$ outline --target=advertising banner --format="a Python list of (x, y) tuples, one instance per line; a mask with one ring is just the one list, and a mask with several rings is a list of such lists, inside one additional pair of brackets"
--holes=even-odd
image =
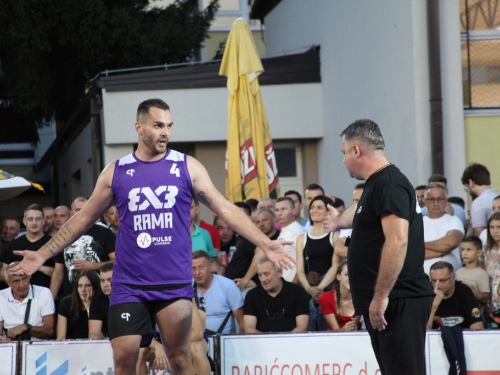
[(380, 371), (372, 349), (369, 336), (366, 332), (346, 333), (320, 333), (315, 332), (300, 334), (273, 334), (229, 336), (221, 336), (221, 375), (379, 375)]
[(111, 345), (108, 340), (92, 340), (82, 341), (77, 340), (73, 341), (48, 341), (22, 342), (22, 352), (23, 356), (21, 374), (32, 375), (64, 375), (68, 374), (91, 375), (114, 375), (113, 355)]
[(18, 342), (10, 342), (8, 343), (4, 343), (0, 344), (0, 375), (15, 375), (16, 373), (17, 348)]

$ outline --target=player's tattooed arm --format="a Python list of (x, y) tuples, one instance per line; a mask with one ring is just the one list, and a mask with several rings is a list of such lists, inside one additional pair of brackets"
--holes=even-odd
[(71, 229), (68, 225), (64, 225), (48, 243), (44, 247), (51, 258), (60, 251), (59, 250), (63, 248), (73, 241), (75, 236)]
[(200, 191), (197, 196), (198, 201), (208, 207), (210, 207), (212, 203), (212, 199), (203, 191)]

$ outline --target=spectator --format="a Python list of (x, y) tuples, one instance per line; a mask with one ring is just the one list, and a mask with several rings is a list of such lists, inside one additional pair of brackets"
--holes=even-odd
[[(494, 329), (500, 329), (500, 309), (491, 312), (487, 319), (487, 321), (489, 328)], [(500, 303), (500, 283), (497, 287), (496, 294), (496, 301), (499, 305)]]
[[(225, 276), (235, 281), (237, 286), (243, 291), (247, 288), (254, 287), (260, 283), (256, 275), (258, 262), (264, 257), (264, 253), (251, 242), (239, 235), (236, 245), (236, 250), (225, 274)], [(280, 236), (280, 231), (275, 228), (275, 222), (274, 213), (267, 209), (258, 209), (255, 218), (255, 225), (271, 240), (275, 240)]]
[[(311, 200), (315, 197), (321, 195), (325, 195), (324, 189), (319, 185), (314, 183), (312, 183), (307, 186), (304, 193), (304, 207), (309, 207), (310, 205)], [(312, 227), (312, 225), (309, 221), (304, 227), (306, 231), (310, 230)]]
[(419, 205), (421, 208), (425, 207), (425, 191), (427, 186), (425, 185), (420, 185), (415, 188), (415, 192)]
[[(260, 209), (268, 209), (272, 211), (273, 212), (275, 212), (275, 204), (273, 200), (271, 198), (267, 197), (266, 198), (262, 198), (259, 202), (257, 208)], [(275, 225), (276, 229), (281, 231), (281, 225), (279, 221), (276, 221)]]
[[(294, 206), (293, 200), (287, 197), (282, 197), (277, 200), (275, 211), (276, 209), (276, 216), (281, 225), (281, 232), (278, 238), (281, 239), (295, 242), (291, 245), (285, 245), (284, 249), (296, 260), (296, 249), (297, 239), (301, 234), (305, 233), (305, 228), (295, 221), (296, 209)], [(283, 277), (286, 281), (293, 282), (299, 282), (296, 274), (298, 268), (294, 267), (283, 271)]]
[(463, 225), (458, 217), (449, 215), (445, 211), (447, 201), (445, 188), (439, 184), (432, 183), (427, 186), (425, 200), (428, 211), (428, 215), (423, 217), (424, 231), (425, 251), (424, 272), (429, 275), (430, 268), (432, 264), (439, 260), (448, 262), (452, 265), (455, 271), (461, 267), (459, 246), (464, 234)]
[(212, 239), (212, 244), (216, 252), (218, 254), (221, 248), (221, 243), (220, 233), (217, 229), (215, 225), (208, 224), (200, 219), (200, 206), (198, 200), (195, 198), (193, 198), (194, 208), (194, 223), (201, 228), (206, 230), (210, 235), (211, 241)]
[(233, 204), (243, 210), (246, 215), (250, 217), (252, 216), (252, 210), (250, 206), (247, 203), (243, 202), (236, 202)]
[(55, 227), (54, 208), (50, 207), (45, 207), (43, 208), (44, 216), (44, 224), (42, 228), (43, 233), (47, 234), (52, 237), (57, 231)]
[(194, 197), (191, 206), (191, 221), (190, 228), (192, 244), (192, 251), (194, 252), (200, 250), (205, 251), (209, 255), (211, 262), (211, 272), (215, 273), (219, 272), (220, 265), (217, 259), (217, 253), (214, 247), (209, 233), (205, 230), (196, 225), (194, 221), (196, 216), (196, 207), (195, 200)]
[(55, 227), (57, 231), (68, 221), (71, 215), (71, 213), (70, 209), (66, 206), (62, 205), (55, 208), (54, 213), (54, 219)]
[[(16, 217), (12, 216), (6, 216), (0, 223), (0, 269), (6, 253), (8, 245), (19, 235), (20, 229), (20, 222)], [(3, 280), (2, 282), (3, 276), (0, 275), (0, 290), (6, 289), (8, 286)]]
[[(333, 202), (330, 198), (323, 196), (318, 196), (312, 199), (309, 209), (309, 219), (313, 224), (313, 228), (297, 238), (297, 266), (297, 270), (298, 280), (305, 290), (313, 299), (316, 303), (323, 291), (335, 279), (335, 272), (338, 266), (332, 266), (334, 251), (332, 238), (334, 233), (325, 233), (323, 226), (323, 221), (328, 214), (327, 205), (333, 206)], [(316, 272), (321, 279), (320, 285), (315, 286), (310, 286), (307, 276), (309, 272)], [(327, 274), (330, 269), (331, 271)]]
[(195, 281), (195, 295), (199, 301), (200, 307), (206, 314), (206, 323), (207, 331), (222, 333), (236, 333), (235, 317), (239, 325), (239, 332), (243, 333), (243, 299), (241, 293), (233, 281), (218, 275), (213, 275), (210, 271), (210, 260), (207, 253), (203, 251), (195, 251), (193, 254), (193, 277)]
[[(445, 208), (445, 212), (451, 215), (459, 218), (464, 226), (465, 228), (466, 222), (466, 216), (464, 208), (451, 202), (447, 200)], [(446, 194), (448, 194), (447, 181), (446, 177), (441, 174), (432, 174), (428, 180), (428, 184), (438, 184), (444, 187)], [(427, 215), (427, 208), (422, 208), (422, 215)]]
[[(232, 247), (235, 247), (237, 239), (237, 235), (220, 217), (216, 216), (214, 220), (214, 224), (217, 230), (220, 235), (220, 250), (230, 256), (230, 251)], [(228, 260), (231, 261), (231, 259)]]
[(430, 278), (434, 288), (435, 297), (432, 305), (431, 312), (427, 325), (428, 329), (444, 326), (450, 327), (458, 325), (470, 329), (484, 329), (480, 311), (478, 305), (470, 288), (460, 282), (455, 280), (454, 270), (451, 264), (443, 261), (432, 264), (430, 271)]
[[(4, 275), (10, 288), (0, 291), (0, 342), (7, 342), (13, 340), (31, 340), (36, 341), (50, 338), (54, 336), (55, 310), (54, 303), (48, 288), (35, 285), (30, 285), (30, 276), (26, 275), (20, 276), (7, 274), (9, 269), (20, 263), (18, 262), (13, 262), (7, 268)], [(27, 323), (24, 323), (27, 315), (28, 317)], [(7, 336), (2, 336), (5, 331)]]
[[(500, 196), (496, 196), (498, 197), (495, 197), (492, 203), (492, 214), (496, 212), (500, 212)], [(483, 245), (483, 249), (484, 248), (486, 247), (487, 239), (487, 228), (485, 228), (481, 233), (479, 237)]]
[(465, 210), (465, 201), (461, 197), (453, 196), (452, 197), (448, 197), (448, 202), (453, 205), (456, 205), (460, 207), (464, 210)]
[(112, 289), (111, 285), (114, 263), (112, 262), (102, 264), (100, 271), (100, 285), (102, 293), (97, 293), (92, 299), (90, 304), (88, 330), (90, 339), (100, 339), (108, 336), (108, 317), (111, 291)]
[(334, 283), (334, 289), (322, 294), (319, 299), (319, 303), (321, 307), (321, 311), (325, 318), (328, 330), (337, 331), (351, 331), (359, 329), (359, 317), (355, 317), (354, 306), (352, 300), (348, 274), (347, 260), (342, 260), (336, 271)]
[(256, 210), (257, 212), (258, 206), (258, 202), (256, 199), (250, 198), (245, 201), (246, 204), (250, 207), (251, 211), (251, 217), (253, 221), (254, 221)]
[(293, 200), (296, 210), (296, 215), (295, 220), (304, 227), (309, 221), (307, 218), (303, 218), (301, 215), (303, 207), (304, 207), (302, 201), (302, 197), (299, 192), (292, 190), (288, 190), (290, 191), (285, 192), (284, 196), (289, 198)]
[[(23, 260), (22, 256), (13, 253), (17, 250), (26, 250), (35, 251), (47, 243), (52, 238), (43, 233), (42, 229), (44, 222), (44, 216), (43, 209), (37, 204), (32, 204), (25, 209), (23, 222), (26, 227), (26, 234), (21, 236), (10, 242), (5, 255), (0, 272), (3, 277), (7, 265), (13, 262)], [(31, 284), (46, 287), (50, 287), (50, 279), (54, 269), (54, 263), (52, 259), (48, 259), (39, 270), (32, 275), (31, 280)]]
[(489, 311), (494, 311), (500, 309), (500, 302), (498, 302), (499, 296), (497, 293), (500, 282), (500, 212), (495, 212), (489, 217), (487, 224), (488, 231), (486, 245), (484, 255), (484, 262), (485, 268), (491, 279), (491, 298), (489, 302)]
[(456, 280), (470, 287), (479, 306), (482, 314), (484, 311), (484, 306), (488, 303), (490, 296), (490, 279), (488, 273), (482, 268), (479, 260), (482, 255), (482, 244), (479, 238), (474, 236), (470, 236), (465, 238), (462, 242), (462, 251), (461, 251), (463, 262), (466, 264), (456, 272)]
[[(335, 269), (342, 259), (346, 258), (348, 249), (347, 242), (351, 235), (352, 228), (341, 229), (341, 230), (334, 233), (333, 240), (335, 251), (334, 257)], [(352, 195), (352, 205), (357, 205), (363, 193), (365, 185), (364, 183), (360, 183), (355, 186)]]
[(339, 213), (339, 214), (346, 210), (345, 206), (345, 203), (341, 198), (335, 197), (334, 205), (333, 206)]
[(112, 232), (116, 234), (116, 233), (119, 229), (119, 216), (117, 215), (116, 202), (114, 202), (103, 215), (102, 219), (106, 225)]
[[(98, 224), (93, 224), (86, 233), (61, 252), (54, 256), (55, 265), (54, 272), (51, 279), (50, 287), (55, 300), (61, 291), (61, 298), (72, 293), (76, 275), (80, 272), (86, 270), (91, 270), (98, 271), (103, 264), (115, 260), (115, 249), (116, 237), (110, 229)], [(87, 201), (85, 197), (77, 197), (72, 204), (70, 215), (73, 216), (80, 211)], [(56, 227), (57, 225), (57, 212), (60, 207), (56, 208)], [(65, 214), (64, 209), (60, 209), (62, 213)]]
[(257, 270), (261, 285), (249, 291), (245, 297), (244, 314), (245, 333), (268, 332), (301, 332), (306, 331), (308, 325), (309, 313), (309, 297), (302, 287), (286, 281), (282, 277), (282, 273), (281, 269), (276, 267), (268, 258), (264, 257), (259, 262)]
[(488, 219), (491, 213), (492, 202), (498, 194), (497, 190), (490, 187), (491, 183), (490, 174), (487, 168), (483, 165), (475, 163), (471, 163), (464, 171), (461, 180), (465, 190), (472, 196), (478, 197), (473, 200), (470, 210), (470, 227), (474, 236), (479, 236), (482, 230), (486, 229)]
[(65, 297), (60, 303), (58, 307), (57, 332), (56, 340), (75, 339), (89, 338), (89, 312), (91, 299), (99, 290), (99, 277), (95, 271), (88, 270), (78, 273), (75, 279), (72, 295)]

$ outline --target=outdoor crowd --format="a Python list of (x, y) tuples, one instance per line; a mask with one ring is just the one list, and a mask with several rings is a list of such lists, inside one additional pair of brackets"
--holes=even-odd
[[(318, 184), (309, 184), (303, 195), (296, 191), (288, 191), (276, 201), (270, 198), (236, 203), (268, 238), (293, 241), (286, 249), (297, 261), (296, 267), (287, 270), (279, 269), (265, 257), (263, 251), (235, 232), (220, 218), (214, 216), (213, 225), (200, 220), (198, 202), (193, 200), (191, 208), (192, 268), (196, 302), (193, 306), (192, 358), (206, 358), (206, 334), (222, 333), (289, 332), (334, 330), (350, 331), (364, 329), (364, 322), (355, 315), (349, 284), (347, 255), (351, 231), (345, 229), (334, 233), (325, 233), (322, 222), (329, 213), (328, 204), (340, 213), (346, 208), (343, 199), (329, 195)], [(114, 205), (78, 240), (46, 262), (42, 268), (31, 276), (9, 276), (8, 269), (23, 259), (14, 250), (39, 250), (75, 214), (85, 205), (87, 198), (77, 197), (70, 206), (44, 207), (34, 204), (26, 208), (22, 222), (15, 216), (4, 217), (1, 222), (0, 319), (0, 341), (21, 340), (107, 338), (109, 298), (111, 292), (116, 235), (120, 232), (119, 214)], [(431, 175), (427, 184), (414, 188), (420, 206), (414, 208), (423, 215), (426, 260), (423, 266), (432, 283), (436, 295), (427, 327), (431, 329), (444, 325), (475, 329), (500, 328), (500, 197), (495, 189), (491, 189), (490, 173), (484, 165), (472, 164), (464, 170), (461, 182), (472, 199), (470, 210), (466, 215), (464, 200), (447, 196), (447, 179), (441, 175)], [(137, 371), (147, 360), (159, 369), (168, 366), (165, 353), (158, 336), (147, 348), (142, 348)], [(356, 204), (363, 193), (364, 184), (355, 185), (351, 201)], [(205, 373), (201, 368), (196, 373)]]

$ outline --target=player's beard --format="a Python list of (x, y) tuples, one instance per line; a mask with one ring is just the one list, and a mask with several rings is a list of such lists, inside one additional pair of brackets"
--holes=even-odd
[[(143, 142), (146, 147), (152, 152), (156, 154), (163, 154), (167, 151), (168, 141), (168, 137), (155, 139), (145, 134), (144, 134), (143, 138)], [(163, 138), (166, 142), (164, 149), (162, 146), (158, 145), (158, 141), (162, 140)]]

